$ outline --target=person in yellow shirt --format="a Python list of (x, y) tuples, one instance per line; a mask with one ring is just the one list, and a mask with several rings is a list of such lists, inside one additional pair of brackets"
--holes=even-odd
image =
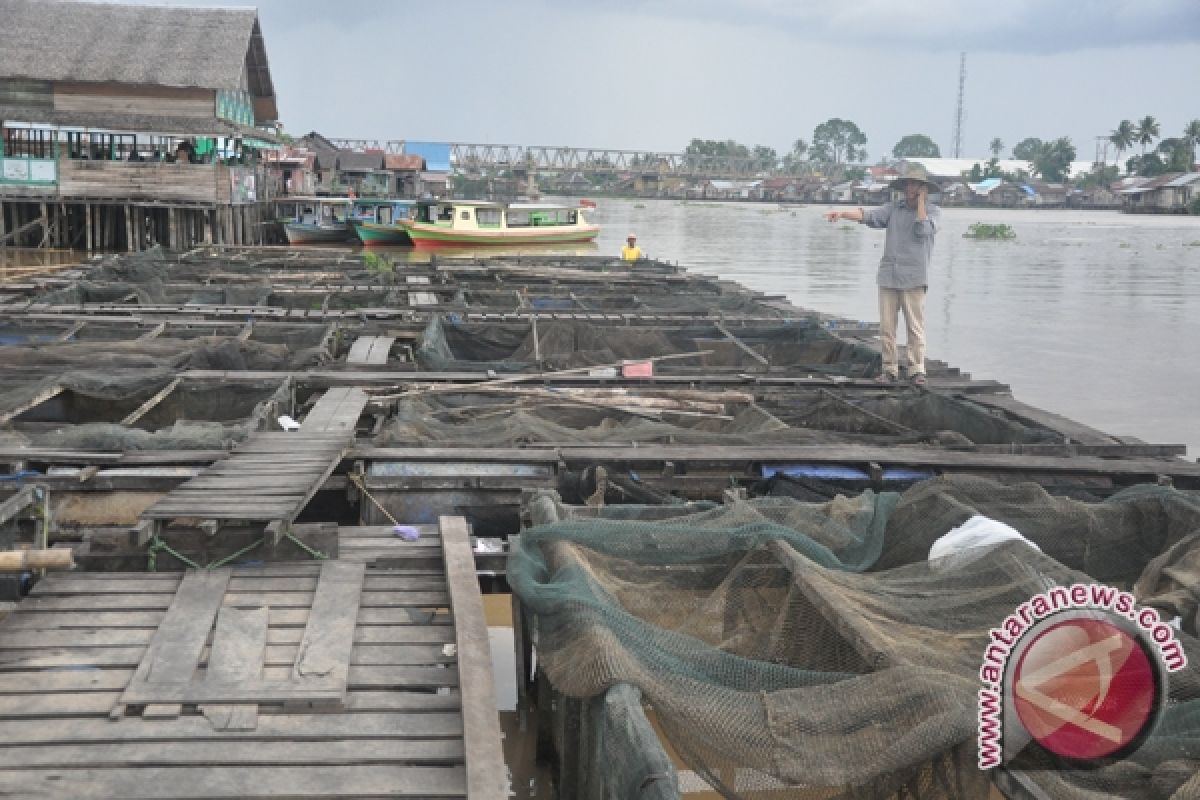
[(632, 262), (639, 260), (643, 257), (640, 249), (636, 244), (636, 234), (630, 233), (627, 237), (626, 244), (622, 249), (621, 259), (625, 261)]

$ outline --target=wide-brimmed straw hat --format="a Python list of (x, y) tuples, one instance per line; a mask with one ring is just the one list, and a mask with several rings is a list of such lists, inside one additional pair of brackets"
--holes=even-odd
[(631, 233), (628, 234), (626, 238), (627, 240), (632, 239), (636, 240), (637, 238), (636, 234), (635, 234), (631, 232)]
[(928, 172), (922, 165), (915, 163), (901, 162), (898, 168), (898, 175), (888, 186), (893, 189), (901, 189), (906, 181), (916, 181), (925, 184), (932, 191), (940, 191), (940, 187), (930, 179)]

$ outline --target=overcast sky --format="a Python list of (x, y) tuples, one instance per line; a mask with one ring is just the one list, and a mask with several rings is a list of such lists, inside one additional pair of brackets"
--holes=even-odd
[(258, 6), (285, 130), (297, 135), (313, 130), (340, 137), (681, 150), (692, 137), (736, 140), (785, 150), (831, 116), (855, 121), (867, 136), (870, 161), (884, 155), (906, 133), (927, 133), (949, 157), (952, 153), (960, 51), (967, 51), (963, 157), (986, 156), (988, 142), (998, 135), (1010, 149), (1021, 138), (1070, 136), (1082, 160), (1093, 157), (1096, 135), (1106, 135), (1122, 118), (1158, 117), (1164, 136), (1178, 136), (1187, 121), (1200, 117), (1200, 0), (580, 0), (465, 0), (439, 1), (221, 0), (220, 5)]

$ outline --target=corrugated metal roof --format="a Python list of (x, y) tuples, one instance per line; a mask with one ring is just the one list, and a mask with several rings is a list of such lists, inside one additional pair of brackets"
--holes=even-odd
[(424, 169), (424, 160), (422, 156), (414, 154), (386, 154), (384, 157), (384, 168), (390, 170), (414, 170), (418, 171)]
[(1185, 173), (1164, 185), (1172, 187), (1180, 187), (1189, 185), (1198, 181), (1200, 181), (1200, 172), (1193, 172), (1189, 173)]
[[(959, 177), (964, 173), (970, 171), (975, 164), (979, 164), (982, 170), (988, 165), (990, 158), (972, 159), (932, 158), (909, 158), (904, 161), (920, 164), (934, 177), (946, 178)], [(1004, 159), (998, 161), (998, 167), (1005, 172), (1015, 172), (1021, 169), (1030, 174), (1034, 168), (1031, 161)], [(1092, 162), (1074, 161), (1069, 166), (1069, 175), (1077, 175), (1089, 172), (1093, 166)]]
[(374, 153), (345, 150), (339, 150), (337, 154), (337, 169), (349, 171), (361, 171), (378, 170), (383, 168), (384, 158), (381, 152)]

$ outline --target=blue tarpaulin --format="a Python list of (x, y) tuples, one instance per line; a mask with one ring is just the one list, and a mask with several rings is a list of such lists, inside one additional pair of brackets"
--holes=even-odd
[(440, 172), (450, 172), (450, 146), (446, 143), (406, 141), (404, 145), (405, 154), (419, 155), (425, 159), (427, 171)]

